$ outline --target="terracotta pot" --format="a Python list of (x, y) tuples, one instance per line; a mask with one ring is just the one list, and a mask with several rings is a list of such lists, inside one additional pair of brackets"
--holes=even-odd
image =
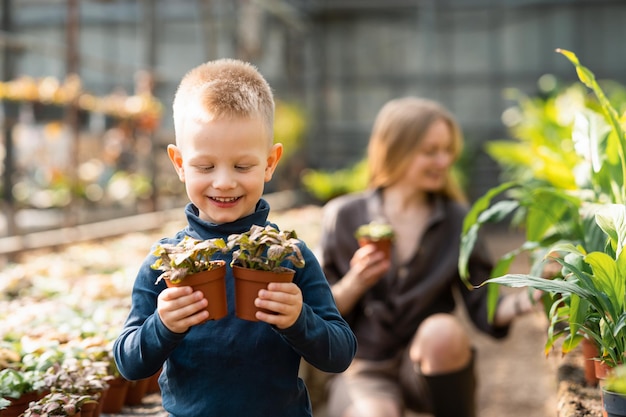
[(107, 414), (117, 414), (122, 410), (126, 397), (130, 383), (131, 382), (121, 377), (114, 378), (115, 379), (108, 381), (109, 387), (106, 394), (103, 399), (102, 408), (101, 412)]
[(142, 405), (143, 398), (146, 394), (149, 382), (149, 378), (134, 381), (130, 381), (126, 395), (124, 404), (129, 406)]
[(384, 252), (387, 259), (391, 259), (392, 253), (392, 240), (386, 238), (374, 240), (370, 238), (366, 237), (360, 237), (358, 240), (359, 246), (364, 246), (368, 244), (374, 244), (377, 248), (379, 250)]
[(80, 411), (82, 417), (94, 417), (96, 413), (99, 406), (99, 403), (96, 401), (88, 401), (81, 406)]
[(217, 320), (223, 318), (228, 314), (225, 279), (226, 270), (224, 261), (215, 261), (221, 263), (220, 267), (211, 270), (198, 273), (188, 276), (179, 283), (172, 283), (167, 279), (165, 280), (168, 287), (190, 286), (195, 290), (201, 290), (208, 302), (206, 310), (209, 312), (209, 320)]
[(612, 368), (603, 361), (596, 359), (594, 362), (595, 373), (596, 377), (598, 380), (602, 380), (606, 379), (607, 376), (611, 369)]
[(603, 412), (606, 417), (622, 417), (626, 416), (626, 395), (612, 392), (602, 388), (602, 402)]
[(98, 399), (98, 405), (96, 409), (93, 414), (93, 417), (99, 417), (102, 413), (103, 405), (110, 387), (107, 386), (100, 394), (100, 396)]
[(596, 375), (595, 366), (596, 358), (598, 358), (599, 354), (598, 348), (594, 342), (586, 338), (584, 338), (581, 343), (581, 348), (584, 360), (584, 374), (585, 380), (587, 385), (593, 387), (598, 384), (598, 379)]
[(267, 289), (267, 285), (271, 282), (292, 282), (295, 272), (294, 270), (287, 270), (283, 272), (276, 272), (256, 270), (233, 266), (233, 275), (235, 279), (235, 308), (237, 317), (245, 320), (254, 321), (258, 321), (255, 315), (257, 311), (271, 312), (264, 309), (259, 309), (254, 305), (254, 301), (258, 296), (260, 289)]

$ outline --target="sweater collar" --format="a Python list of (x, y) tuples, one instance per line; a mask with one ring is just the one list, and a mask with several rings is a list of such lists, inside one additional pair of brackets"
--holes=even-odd
[(261, 198), (257, 204), (254, 213), (229, 223), (219, 224), (202, 220), (199, 216), (199, 209), (192, 203), (188, 203), (185, 209), (185, 213), (188, 223), (188, 234), (194, 238), (207, 239), (217, 237), (227, 238), (231, 234), (247, 232), (253, 224), (264, 226), (266, 225), (270, 209), (269, 203), (265, 199)]

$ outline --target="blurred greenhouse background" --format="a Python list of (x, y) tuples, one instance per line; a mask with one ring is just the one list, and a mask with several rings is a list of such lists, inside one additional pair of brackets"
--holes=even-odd
[(506, 111), (515, 101), (503, 92), (517, 90), (528, 96), (545, 97), (578, 80), (571, 66), (555, 49), (571, 49), (599, 78), (626, 84), (626, 51), (622, 41), (626, 36), (626, 1), (614, 0), (242, 0), (1, 0), (2, 81), (0, 91), (2, 103), (1, 180), (2, 212), (0, 236), (13, 236), (34, 230), (73, 225), (141, 213), (149, 213), (182, 206), (187, 200), (166, 156), (165, 147), (174, 140), (170, 108), (175, 89), (184, 72), (207, 60), (222, 57), (240, 58), (254, 63), (272, 84), (277, 101), (277, 140), (285, 143), (288, 154), (266, 192), (302, 191), (301, 175), (308, 170), (345, 170), (362, 160), (374, 116), (385, 101), (398, 96), (417, 95), (439, 100), (458, 116), (468, 142), (460, 169), (472, 201), (499, 180), (499, 166), (484, 152), (486, 142), (510, 137)]

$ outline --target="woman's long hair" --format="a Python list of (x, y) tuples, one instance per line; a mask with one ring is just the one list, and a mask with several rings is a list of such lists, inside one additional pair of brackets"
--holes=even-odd
[[(369, 188), (383, 188), (397, 182), (406, 172), (411, 161), (411, 157), (414, 156), (428, 128), (437, 120), (443, 120), (450, 128), (453, 140), (452, 149), (454, 160), (458, 159), (462, 151), (463, 141), (462, 133), (455, 119), (449, 111), (435, 101), (413, 97), (406, 97), (392, 100), (386, 103), (379, 112), (375, 120), (368, 146)], [(461, 202), (467, 202), (467, 198), (450, 171), (445, 184), (440, 193), (454, 200)]]

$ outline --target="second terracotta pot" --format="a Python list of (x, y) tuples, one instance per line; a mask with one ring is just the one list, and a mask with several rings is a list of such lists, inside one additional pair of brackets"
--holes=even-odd
[(385, 238), (375, 240), (367, 237), (360, 237), (358, 240), (359, 246), (364, 246), (368, 244), (374, 244), (377, 248), (379, 250), (384, 252), (387, 259), (391, 259), (392, 253), (392, 247), (393, 243), (391, 239)]
[(235, 306), (236, 316), (242, 319), (252, 321), (258, 321), (255, 315), (258, 310), (270, 312), (266, 310), (257, 308), (254, 304), (254, 300), (258, 297), (258, 294), (261, 289), (267, 289), (267, 285), (271, 282), (292, 282), (295, 272), (294, 270), (286, 270), (283, 272), (275, 272), (249, 269), (236, 266), (233, 266), (233, 275), (235, 279)]

